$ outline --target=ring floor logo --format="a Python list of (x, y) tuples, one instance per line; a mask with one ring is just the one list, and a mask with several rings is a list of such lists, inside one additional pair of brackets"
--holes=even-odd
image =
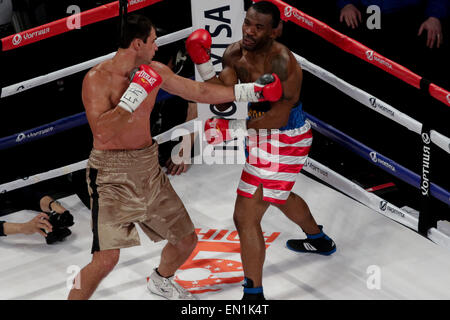
[[(240, 245), (237, 231), (210, 229), (205, 232), (200, 229), (195, 229), (200, 241), (189, 258), (180, 268), (175, 280), (186, 289), (195, 294), (220, 291), (230, 284), (238, 283), (243, 281), (243, 268), (240, 257)], [(266, 249), (277, 239), (280, 234), (279, 232), (274, 232), (269, 235), (264, 234), (266, 245)]]

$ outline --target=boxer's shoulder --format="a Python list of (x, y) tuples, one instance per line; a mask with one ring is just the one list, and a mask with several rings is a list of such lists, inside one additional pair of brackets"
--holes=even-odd
[(110, 67), (110, 63), (108, 60), (97, 65), (89, 70), (86, 75), (84, 79), (84, 84), (91, 86), (101, 86), (110, 84), (118, 75), (115, 75), (112, 71)]
[(240, 41), (232, 43), (228, 46), (224, 53), (222, 58), (225, 63), (231, 64), (239, 60), (242, 56), (243, 55), (240, 43)]

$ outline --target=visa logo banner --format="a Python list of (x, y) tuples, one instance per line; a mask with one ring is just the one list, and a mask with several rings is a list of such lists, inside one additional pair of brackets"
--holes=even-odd
[[(227, 1), (219, 0), (191, 0), (191, 6), (193, 26), (194, 31), (201, 28), (207, 30), (212, 36), (211, 58), (217, 75), (222, 69), (222, 57), (225, 50), (230, 44), (242, 39), (242, 25), (245, 17), (244, 4), (242, 0), (231, 0)], [(245, 119), (247, 115), (247, 103), (236, 104), (231, 110), (235, 112), (226, 112), (226, 117), (242, 119)], [(198, 104), (198, 116), (200, 120), (205, 120), (214, 116), (222, 116), (216, 112), (211, 111), (211, 107), (204, 104)], [(202, 81), (197, 71), (195, 79), (198, 81)]]

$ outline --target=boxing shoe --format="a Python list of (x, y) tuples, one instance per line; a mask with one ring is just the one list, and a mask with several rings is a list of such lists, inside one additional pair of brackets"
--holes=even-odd
[(319, 254), (324, 255), (330, 255), (336, 251), (336, 246), (333, 240), (326, 235), (322, 230), (323, 226), (319, 225), (320, 233), (312, 235), (308, 234), (306, 239), (292, 239), (288, 240), (286, 244), (287, 248), (296, 252), (306, 252)]
[(64, 241), (67, 236), (71, 235), (71, 231), (67, 228), (58, 228), (53, 231), (47, 234), (46, 241), (48, 245), (50, 245), (60, 241)]
[(148, 279), (147, 285), (147, 289), (152, 293), (159, 295), (169, 300), (196, 300), (194, 296), (188, 291), (182, 287), (174, 280), (174, 276), (167, 278), (163, 277), (159, 275), (155, 268), (153, 272)]
[(263, 287), (257, 287), (255, 288), (252, 280), (246, 277), (245, 276), (243, 285), (244, 289), (243, 288), (244, 293), (243, 296), (241, 300), (266, 300), (264, 296), (263, 289)]

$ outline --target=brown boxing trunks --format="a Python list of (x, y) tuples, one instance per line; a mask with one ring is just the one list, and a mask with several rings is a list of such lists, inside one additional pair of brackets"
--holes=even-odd
[(140, 245), (139, 236), (135, 226), (136, 222), (148, 237), (155, 242), (165, 239), (174, 244), (194, 231), (194, 226), (182, 202), (172, 187), (166, 175), (162, 170), (158, 162), (158, 144), (154, 142), (151, 146), (136, 150), (92, 150), (88, 162), (86, 174), (91, 203), (93, 239), (92, 252), (113, 249), (123, 248)]

